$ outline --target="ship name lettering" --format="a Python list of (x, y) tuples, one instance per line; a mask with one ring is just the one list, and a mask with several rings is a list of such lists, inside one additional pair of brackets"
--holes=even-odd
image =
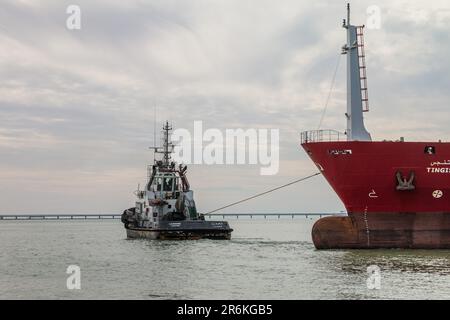
[(351, 149), (348, 149), (344, 150), (329, 150), (329, 154), (334, 155), (347, 155), (352, 154), (352, 150)]
[(427, 167), (427, 172), (430, 173), (450, 173), (450, 168), (435, 168)]

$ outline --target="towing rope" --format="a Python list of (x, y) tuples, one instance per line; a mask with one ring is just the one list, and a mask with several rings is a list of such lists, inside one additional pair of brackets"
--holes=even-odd
[(320, 174), (320, 172), (317, 172), (317, 173), (307, 176), (291, 182), (275, 188), (269, 190), (255, 195), (241, 200), (230, 204), (211, 211), (207, 213), (203, 214), (205, 215), (209, 215), (217, 211), (233, 206), (238, 204), (255, 198), (269, 193), (280, 189), (294, 184), (300, 182), (304, 181)]

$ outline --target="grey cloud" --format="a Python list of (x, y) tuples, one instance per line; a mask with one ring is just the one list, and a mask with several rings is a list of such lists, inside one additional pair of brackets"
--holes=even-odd
[[(191, 166), (190, 175), (202, 208), (213, 209), (217, 201), (226, 202), (242, 195), (244, 191), (250, 195), (316, 170), (299, 146), (299, 131), (317, 127), (341, 45), (345, 42), (345, 34), (340, 25), (345, 13), (345, 4), (332, 1), (313, 3), (298, 1), (156, 1), (76, 1), (82, 9), (82, 31), (69, 31), (65, 27), (67, 1), (18, 3), (3, 0), (0, 15), (0, 156), (0, 172), (9, 179), (0, 181), (0, 188), (10, 190), (0, 196), (4, 212), (16, 210), (20, 197), (13, 197), (12, 192), (25, 187), (35, 195), (34, 201), (21, 207), (22, 211), (62, 210), (68, 212), (79, 210), (90, 212), (119, 211), (132, 200), (132, 192), (139, 179), (146, 179), (145, 165), (152, 157), (146, 146), (153, 145), (153, 107), (158, 106), (158, 124), (167, 117), (177, 127), (192, 128), (193, 120), (203, 120), (206, 126), (220, 129), (257, 127), (280, 128), (281, 175), (273, 177), (259, 177), (257, 168)], [(435, 15), (439, 8), (450, 9), (444, 1), (427, 10), (420, 2), (408, 2), (408, 8), (429, 11), (429, 20), (414, 21), (401, 4), (379, 1), (383, 16), (381, 30), (366, 30), (369, 94), (372, 110), (366, 117), (368, 126), (375, 137), (394, 138), (408, 134), (410, 138), (438, 139), (450, 134), (445, 121), (448, 110), (449, 63), (450, 45), (446, 28), (450, 20)], [(258, 210), (276, 210), (295, 211), (341, 208), (341, 204), (323, 180), (318, 179), (307, 186), (296, 186), (280, 194), (282, 205), (270, 207), (270, 202), (263, 200), (242, 208)], [(323, 127), (342, 129), (345, 125), (345, 57), (343, 57)], [(354, 21), (365, 23), (365, 8), (373, 3), (365, 1), (353, 6)], [(67, 206), (64, 200), (79, 197), (86, 205)], [(30, 175), (36, 183), (25, 185), (23, 175)], [(236, 193), (234, 186), (239, 183), (249, 185)], [(205, 175), (213, 177), (214, 189), (209, 186)], [(61, 187), (70, 188), (70, 196), (60, 192)], [(114, 201), (106, 201), (104, 194), (113, 194)], [(86, 189), (102, 194), (86, 195)], [(51, 199), (56, 193), (60, 199), (56, 203)], [(304, 195), (301, 203), (297, 203), (298, 194)]]

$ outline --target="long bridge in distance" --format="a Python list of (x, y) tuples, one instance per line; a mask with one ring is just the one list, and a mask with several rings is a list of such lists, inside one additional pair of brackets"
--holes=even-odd
[[(0, 220), (75, 220), (112, 220), (121, 218), (121, 214), (4, 214), (0, 216)], [(295, 217), (302, 217), (309, 218), (336, 215), (347, 215), (341, 211), (340, 213), (222, 213), (205, 215), (205, 219), (208, 220), (218, 217), (226, 218), (227, 217), (238, 219), (242, 217), (251, 219), (256, 218), (262, 218), (266, 219), (272, 217), (280, 218), (291, 217), (292, 219)]]

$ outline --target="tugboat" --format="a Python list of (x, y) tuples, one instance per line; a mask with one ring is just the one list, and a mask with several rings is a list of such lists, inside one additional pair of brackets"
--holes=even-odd
[[(181, 164), (177, 165), (171, 158), (174, 145), (168, 140), (172, 129), (167, 120), (163, 127), (163, 147), (151, 147), (155, 152), (154, 164), (148, 166), (148, 181), (144, 190), (137, 190), (135, 194), (137, 198), (135, 206), (124, 211), (121, 218), (126, 230), (127, 238), (165, 239), (221, 239), (230, 240), (232, 230), (227, 221), (206, 221), (203, 214), (198, 214), (192, 192), (186, 174), (188, 166)], [(156, 160), (156, 154), (162, 154), (162, 160)]]
[(347, 42), (342, 49), (347, 56), (347, 129), (345, 133), (329, 130), (308, 131), (301, 133), (301, 145), (345, 205), (348, 213), (347, 217), (332, 216), (319, 219), (312, 228), (312, 236), (315, 247), (319, 249), (403, 248), (426, 249), (450, 249), (450, 241), (450, 143), (441, 141), (407, 142), (402, 138), (396, 141), (372, 141), (371, 136), (364, 126), (363, 112), (368, 111), (367, 83), (363, 35), (363, 27), (350, 24), (350, 9), (348, 5), (347, 19), (344, 23), (347, 35)]

